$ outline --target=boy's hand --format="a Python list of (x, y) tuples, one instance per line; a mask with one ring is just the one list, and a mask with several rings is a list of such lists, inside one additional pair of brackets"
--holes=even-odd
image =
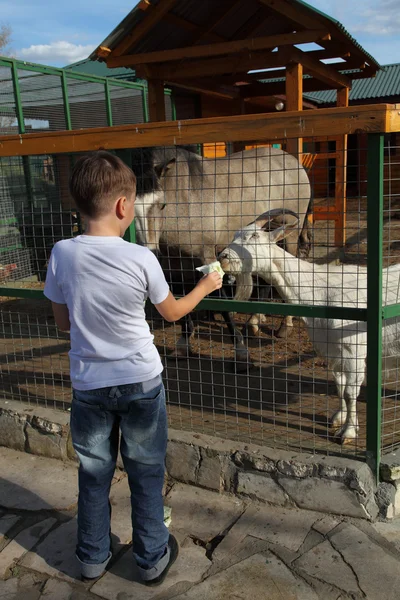
[(207, 295), (218, 289), (222, 288), (222, 277), (218, 272), (214, 271), (205, 276), (201, 279), (197, 285), (203, 289), (205, 295)]
[(194, 309), (205, 296), (222, 287), (222, 277), (218, 272), (214, 271), (201, 279), (193, 290), (186, 296), (177, 300), (174, 297), (171, 292), (164, 301), (156, 305), (156, 308), (163, 318), (170, 322), (173, 322), (178, 320)]

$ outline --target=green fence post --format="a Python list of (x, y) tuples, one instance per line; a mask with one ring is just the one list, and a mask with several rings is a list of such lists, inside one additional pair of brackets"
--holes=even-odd
[(142, 92), (143, 110), (143, 118), (145, 123), (149, 122), (148, 100), (147, 86), (143, 86)]
[(113, 126), (112, 107), (111, 103), (110, 86), (108, 79), (106, 79), (105, 84), (105, 91), (106, 105), (107, 121), (109, 127)]
[(68, 93), (67, 78), (67, 74), (63, 70), (61, 78), (62, 86), (62, 90), (64, 106), (64, 110), (66, 126), (66, 130), (72, 130), (72, 124), (70, 110)]
[[(16, 115), (20, 134), (25, 134), (25, 126), (19, 81), (17, 67), (17, 63), (14, 59), (11, 64), (13, 85), (16, 108)], [(30, 158), (27, 156), (23, 156), (22, 160), (24, 175), (27, 196), (32, 205), (34, 199), (32, 189), (32, 178)]]
[[(135, 219), (125, 232), (124, 239), (125, 240), (131, 243), (136, 243), (136, 236)], [(132, 163), (131, 160), (131, 155), (129, 149), (123, 149), (121, 150), (116, 150), (116, 155), (124, 162), (130, 167)]]
[(177, 114), (176, 110), (175, 97), (174, 93), (171, 92), (171, 116), (173, 121), (176, 121), (177, 119)]
[(367, 169), (368, 175), (367, 198), (367, 266), (368, 270), (367, 281), (367, 461), (373, 471), (378, 483), (381, 452), (381, 432), (382, 410), (381, 389), (382, 377), (381, 373), (382, 365), (382, 318), (383, 314), (382, 301), (383, 234), (383, 192), (384, 166), (384, 134), (368, 134), (368, 150)]
[(25, 134), (25, 126), (22, 106), (18, 75), (17, 66), (16, 61), (12, 61), (12, 76), (14, 92), (16, 105), (16, 113), (18, 124), (20, 134)]

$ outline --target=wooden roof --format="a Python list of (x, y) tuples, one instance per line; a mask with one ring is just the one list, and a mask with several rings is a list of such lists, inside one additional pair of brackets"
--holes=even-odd
[[(91, 60), (105, 60), (108, 67), (133, 67), (139, 77), (161, 81), (183, 88), (245, 98), (283, 93), (282, 68), (292, 63), (301, 63), (307, 77), (304, 82), (304, 91), (351, 87), (351, 80), (375, 75), (380, 65), (350, 35), (340, 23), (300, 0), (186, 0), (142, 0), (90, 56)], [(258, 83), (262, 75), (250, 71), (267, 70), (268, 83)], [(344, 71), (352, 70), (351, 79)]]

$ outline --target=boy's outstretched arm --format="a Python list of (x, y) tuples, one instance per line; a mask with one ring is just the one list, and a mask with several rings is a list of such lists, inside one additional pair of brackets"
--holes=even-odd
[(59, 304), (52, 301), (52, 307), (53, 313), (57, 327), (62, 331), (70, 331), (70, 324), (69, 313), (68, 308), (66, 304)]
[(193, 290), (183, 298), (175, 299), (171, 292), (163, 302), (155, 305), (156, 308), (163, 318), (169, 322), (173, 322), (178, 320), (193, 310), (205, 296), (222, 287), (222, 278), (218, 272), (212, 272), (201, 279)]

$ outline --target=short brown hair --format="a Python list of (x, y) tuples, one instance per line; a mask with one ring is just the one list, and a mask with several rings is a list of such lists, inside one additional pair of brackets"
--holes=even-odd
[(98, 151), (79, 158), (72, 171), (70, 182), (70, 192), (78, 208), (84, 215), (94, 218), (106, 214), (110, 209), (114, 200), (120, 196), (130, 197), (136, 191), (136, 178), (132, 170), (118, 157), (106, 151)]

